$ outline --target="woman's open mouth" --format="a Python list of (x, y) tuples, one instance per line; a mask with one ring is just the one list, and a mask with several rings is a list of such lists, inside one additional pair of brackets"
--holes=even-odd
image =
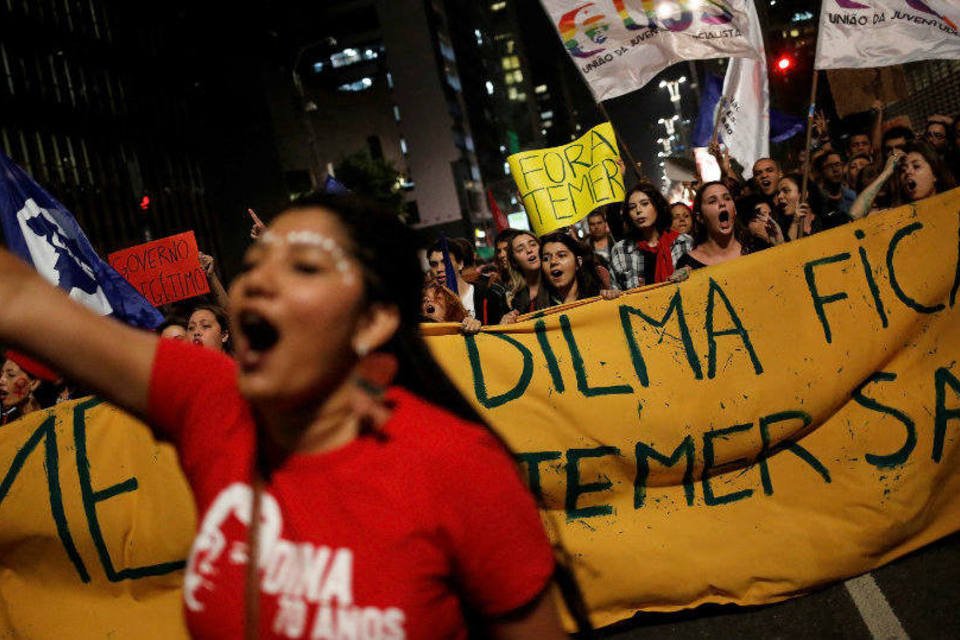
[(905, 181), (905, 185), (909, 193), (915, 192), (917, 185), (916, 180), (909, 178)]
[(722, 211), (719, 215), (719, 222), (723, 224), (729, 222), (730, 218), (730, 213), (726, 211)]
[(252, 311), (241, 313), (239, 320), (239, 329), (247, 344), (247, 352), (244, 364), (248, 364), (251, 359), (255, 360), (269, 351), (278, 341), (280, 336), (276, 327), (260, 314)]
[(563, 277), (564, 273), (562, 270), (558, 269), (554, 269), (549, 272), (550, 276), (555, 280), (558, 280)]

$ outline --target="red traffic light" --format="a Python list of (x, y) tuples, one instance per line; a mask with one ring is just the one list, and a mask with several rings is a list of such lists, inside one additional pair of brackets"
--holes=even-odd
[(145, 211), (149, 209), (151, 201), (148, 195), (144, 195), (141, 200), (139, 205), (141, 210)]
[(778, 57), (775, 62), (775, 66), (778, 71), (784, 74), (795, 66), (795, 60), (792, 55), (785, 54)]

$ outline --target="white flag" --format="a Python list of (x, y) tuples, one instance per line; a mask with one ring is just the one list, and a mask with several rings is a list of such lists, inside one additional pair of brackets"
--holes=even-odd
[(688, 60), (733, 57), (749, 57), (757, 55), (753, 31), (758, 23), (752, 0), (687, 0), (655, 2), (648, 0), (541, 0), (564, 45), (586, 80), (595, 98), (600, 101), (616, 97), (639, 89), (661, 71), (675, 63)]
[(723, 95), (717, 117), (721, 119), (720, 130), (720, 137), (726, 145), (731, 157), (736, 159), (744, 168), (751, 168), (758, 158), (769, 157), (769, 93), (765, 59), (739, 58), (732, 58), (729, 63), (725, 78)]
[(960, 20), (960, 3), (956, 0), (823, 0), (821, 11), (815, 63), (816, 69), (866, 68), (879, 67), (931, 59), (960, 59), (960, 36), (957, 25)]

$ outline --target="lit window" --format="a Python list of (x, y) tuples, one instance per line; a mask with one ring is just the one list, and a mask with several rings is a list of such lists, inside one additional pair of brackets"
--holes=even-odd
[(513, 72), (514, 82), (519, 83), (523, 81), (523, 75), (521, 71), (517, 70)]
[(369, 89), (373, 84), (372, 78), (365, 77), (354, 82), (342, 84), (338, 88), (339, 91), (348, 92), (360, 92)]
[(494, 86), (492, 82), (490, 81), (486, 81), (485, 84), (486, 90), (488, 95), (493, 95), (494, 91)]
[(542, 85), (537, 85), (535, 88), (535, 93), (538, 94), (542, 94), (547, 92), (548, 88), (546, 84), (540, 84)]
[(396, 122), (400, 122), (401, 118), (400, 117), (400, 111), (398, 106), (397, 105), (393, 105), (393, 112), (394, 118)]
[(493, 12), (497, 12), (501, 11), (506, 8), (506, 1), (498, 1), (500, 2), (495, 2), (490, 5), (490, 10)]
[(319, 61), (313, 64), (313, 69), (315, 73), (320, 73), (323, 71), (324, 67), (324, 63)]
[(553, 115), (554, 115), (552, 110), (547, 110), (549, 111), (544, 111), (540, 113), (540, 118), (543, 120), (547, 120), (552, 119)]
[(504, 162), (503, 168), (505, 176), (510, 174), (510, 167), (508, 162)]
[(406, 141), (405, 138), (401, 137), (400, 140), (400, 148), (401, 152), (404, 156), (408, 154), (408, 146)]
[(394, 84), (392, 74), (389, 72), (386, 73), (386, 78), (387, 86), (390, 90), (394, 88)]
[(790, 32), (790, 36), (795, 38), (799, 36), (799, 31), (796, 29), (792, 29)]
[(474, 33), (476, 40), (478, 46), (482, 45), (483, 42), (482, 35), (479, 29), (474, 29)]
[(345, 49), (345, 50), (335, 53), (330, 56), (331, 63), (334, 68), (338, 68), (350, 65), (360, 61), (361, 59), (360, 53), (356, 49), (350, 48)]
[(546, 120), (542, 122), (542, 126), (545, 128), (551, 128), (553, 124), (552, 120)]

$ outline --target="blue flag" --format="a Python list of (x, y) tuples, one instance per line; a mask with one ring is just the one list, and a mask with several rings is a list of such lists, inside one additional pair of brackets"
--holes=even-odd
[(348, 188), (338, 181), (332, 176), (328, 174), (325, 178), (323, 187), (323, 191), (328, 194), (335, 195), (348, 195), (352, 193)]
[(162, 322), (163, 317), (138, 291), (97, 255), (71, 213), (67, 210), (9, 158), (0, 151), (0, 220), (9, 249), (33, 266), (44, 278), (68, 292), (69, 296), (101, 315), (110, 315), (133, 326), (152, 329)]
[[(717, 107), (722, 95), (723, 79), (713, 73), (707, 73), (702, 84), (700, 108), (691, 139), (693, 147), (707, 147), (712, 137)], [(781, 112), (775, 109), (770, 109), (770, 141), (777, 143), (786, 140), (803, 131), (805, 127), (805, 122), (803, 118)]]
[(448, 240), (445, 234), (441, 232), (440, 243), (445, 273), (445, 285), (455, 293), (459, 294), (457, 282), (456, 272), (452, 263), (450, 256)]
[(707, 147), (712, 137), (715, 120), (716, 108), (721, 96), (723, 88), (723, 78), (708, 72), (701, 86), (700, 107), (699, 112), (691, 138), (693, 147)]

